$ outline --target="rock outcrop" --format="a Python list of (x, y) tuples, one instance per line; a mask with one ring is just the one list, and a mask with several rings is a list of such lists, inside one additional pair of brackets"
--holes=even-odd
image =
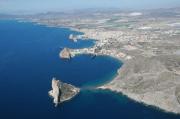
[(77, 42), (78, 39), (77, 36), (76, 36), (72, 34), (70, 34), (69, 39), (73, 41), (73, 42)]
[(63, 103), (61, 102), (67, 101), (71, 99), (75, 96), (80, 92), (80, 89), (75, 87), (75, 86), (65, 83), (61, 82), (60, 80), (56, 80), (56, 78), (53, 78), (52, 81), (52, 89), (53, 90), (49, 91), (49, 95), (53, 98), (54, 98), (53, 102), (55, 103), (55, 106), (58, 106), (58, 104)]
[(70, 59), (71, 57), (70, 49), (66, 48), (65, 48), (59, 53), (59, 57), (63, 59)]

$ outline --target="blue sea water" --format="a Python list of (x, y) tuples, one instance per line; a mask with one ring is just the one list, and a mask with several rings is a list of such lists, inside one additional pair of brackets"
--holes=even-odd
[[(122, 63), (116, 59), (105, 56), (99, 56), (93, 59), (88, 55), (79, 55), (68, 61), (61, 60), (58, 55), (60, 51), (63, 47), (78, 48), (90, 47), (94, 45), (94, 40), (89, 40), (85, 41), (81, 40), (76, 43), (74, 43), (68, 40), (69, 34), (82, 34), (65, 28), (58, 28), (48, 27), (31, 23), (21, 23), (11, 20), (1, 20), (0, 23), (0, 119), (58, 119), (101, 119), (99, 118), (106, 119), (180, 119), (180, 116), (163, 112), (157, 109), (140, 104), (133, 101), (120, 94), (118, 94), (108, 91), (104, 91), (94, 90), (92, 87), (111, 80), (116, 74), (117, 69), (122, 66)], [(51, 98), (48, 96), (48, 92), (51, 88), (51, 80), (53, 76), (66, 82), (82, 88), (81, 93), (72, 100), (61, 104), (59, 107), (55, 108)]]

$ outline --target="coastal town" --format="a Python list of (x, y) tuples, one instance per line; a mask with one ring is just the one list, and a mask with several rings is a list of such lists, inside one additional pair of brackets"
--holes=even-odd
[(180, 113), (180, 38), (180, 8), (169, 9), (147, 10), (142, 12), (130, 11), (120, 11), (116, 10), (112, 11), (93, 11), (77, 13), (70, 13), (66, 15), (54, 15), (46, 14), (35, 16), (30, 16), (23, 18), (18, 18), (34, 22), (40, 24), (42, 24), (53, 27), (67, 27), (85, 34), (79, 36), (74, 34), (69, 35), (69, 39), (75, 43), (79, 40), (85, 40), (94, 39), (96, 44), (92, 47), (80, 49), (69, 49), (65, 48), (60, 55), (60, 57), (68, 58), (73, 57), (79, 54), (106, 55), (111, 56), (123, 61), (124, 65), (117, 71), (118, 73), (117, 77), (110, 82), (96, 88), (102, 90), (107, 89), (121, 93), (138, 102), (157, 107), (168, 112)]

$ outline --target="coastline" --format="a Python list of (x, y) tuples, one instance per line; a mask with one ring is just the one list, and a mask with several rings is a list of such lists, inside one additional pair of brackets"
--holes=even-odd
[[(171, 87), (173, 89), (165, 89), (158, 91), (159, 89), (152, 91), (143, 92), (143, 94), (134, 92), (133, 90), (137, 90), (135, 89), (130, 90), (127, 88), (136, 88), (136, 84), (129, 87), (127, 83), (130, 83), (131, 81), (126, 82), (126, 78), (128, 78), (128, 76), (125, 78), (120, 75), (128, 74), (128, 73), (120, 70), (125, 70), (134, 69), (137, 67), (132, 67), (128, 65), (137, 64), (144, 62), (145, 64), (148, 60), (152, 63), (145, 68), (142, 66), (143, 67), (138, 73), (144, 70), (146, 70), (146, 68), (150, 68), (150, 70), (144, 73), (145, 75), (132, 72), (131, 73), (130, 75), (138, 75), (136, 82), (141, 83), (139, 79), (138, 78), (148, 78), (148, 80), (150, 76), (145, 76), (149, 71), (151, 73), (147, 75), (155, 75), (157, 76), (155, 78), (161, 77), (162, 76), (163, 78), (165, 73), (169, 73), (171, 76), (175, 75), (174, 72), (167, 70), (163, 63), (160, 63), (163, 58), (164, 57), (160, 57), (154, 58), (141, 56), (137, 55), (131, 56), (130, 57), (123, 54), (124, 55), (117, 55), (117, 52), (101, 52), (95, 53), (93, 52), (93, 48), (97, 46), (99, 45), (98, 39), (92, 36), (93, 39), (97, 40), (96, 45), (92, 48), (87, 50), (88, 49), (82, 50), (84, 49), (78, 50), (72, 50), (71, 52), (74, 56), (78, 54), (86, 54), (105, 55), (110, 56), (115, 58), (123, 62), (123, 66), (117, 70), (118, 73), (116, 77), (114, 78), (109, 82), (98, 87), (96, 88), (99, 89), (105, 90), (107, 89), (112, 91), (115, 92), (121, 93), (129, 98), (134, 100), (134, 101), (155, 107), (156, 107), (163, 111), (176, 114), (180, 114), (180, 107), (178, 102), (176, 98), (178, 98), (172, 93), (176, 90), (175, 86), (179, 86), (178, 81), (178, 80), (179, 76), (177, 76), (174, 82), (176, 82), (177, 80), (177, 84)], [(84, 32), (86, 36), (86, 33), (88, 38), (92, 35), (83, 30), (79, 32)], [(153, 72), (150, 71), (154, 71), (154, 67), (159, 69), (157, 71)], [(157, 75), (156, 74), (156, 73), (159, 72), (163, 74)], [(158, 66), (153, 67), (153, 63)], [(151, 70), (151, 65), (153, 68)], [(152, 82), (153, 80), (154, 82), (154, 76), (153, 78)], [(148, 84), (150, 82), (148, 81), (147, 81)], [(144, 88), (140, 89), (142, 91), (143, 89)], [(132, 60), (136, 60), (135, 62)], [(166, 63), (166, 59), (164, 62)], [(146, 81), (142, 82), (146, 83)], [(154, 84), (151, 85), (154, 86)], [(140, 57), (142, 58), (137, 58)], [(157, 67), (159, 66), (160, 68)], [(162, 80), (164, 79), (159, 79)]]
[[(104, 51), (102, 50), (98, 52), (93, 51), (98, 47), (100, 47), (107, 43), (108, 41), (101, 44), (104, 39), (102, 39), (98, 36), (102, 36), (101, 31), (96, 30), (80, 29), (75, 28), (71, 27), (62, 27), (64, 28), (68, 28), (75, 31), (83, 33), (89, 38), (97, 40), (96, 41), (94, 46), (89, 48), (79, 49), (75, 50), (75, 49), (71, 50), (71, 54), (74, 56), (80, 54), (86, 54), (105, 55), (113, 57), (123, 62), (123, 67), (119, 68), (117, 76), (108, 83), (104, 84), (101, 86), (97, 87), (97, 89), (101, 89), (105, 90), (108, 89), (112, 91), (121, 93), (134, 100), (138, 102), (157, 107), (165, 111), (170, 112), (177, 114), (180, 114), (180, 107), (176, 97), (175, 97), (174, 93), (173, 93), (180, 84), (180, 83), (177, 79), (180, 77), (178, 76), (174, 78), (174, 72), (169, 71), (166, 66), (163, 65), (167, 62), (166, 61), (162, 59), (165, 57), (164, 56), (160, 57), (152, 55), (153, 56), (144, 56), (137, 54), (132, 55), (131, 50), (130, 51), (126, 51), (126, 53), (122, 52), (119, 52), (122, 50), (110, 49)], [(160, 86), (168, 85), (169, 81), (165, 79), (166, 84), (165, 85), (162, 81), (161, 83), (155, 80), (155, 79), (159, 77), (164, 77), (165, 73), (167, 73), (173, 77), (173, 82), (171, 82), (170, 87), (169, 89), (165, 90), (165, 88), (161, 89), (157, 88), (155, 83), (157, 83), (158, 82)], [(136, 69), (137, 64), (141, 64), (143, 62), (145, 66), (140, 67), (136, 73), (132, 72), (133, 68), (135, 71)], [(149, 79), (152, 78), (152, 82), (156, 81), (152, 85)], [(177, 82), (177, 84), (173, 86), (171, 84), (175, 83), (174, 82)], [(137, 87), (137, 85), (143, 86), (141, 88)], [(146, 64), (147, 62), (150, 62), (147, 67)], [(121, 30), (118, 34), (122, 35)], [(143, 89), (144, 86), (147, 86), (147, 88), (145, 87), (147, 89)], [(129, 66), (133, 64), (133, 67)], [(56, 26), (59, 28), (61, 26)], [(163, 60), (163, 61), (161, 64), (161, 60)], [(147, 68), (151, 68), (149, 69), (147, 71)], [(146, 80), (147, 77), (148, 80)], [(138, 90), (135, 89), (138, 88)], [(105, 32), (107, 31), (102, 31)], [(153, 66), (152, 68), (150, 67)]]
[[(180, 114), (179, 109), (178, 102), (176, 98), (172, 92), (174, 92), (174, 87), (167, 89), (163, 91), (152, 91), (154, 92), (148, 91), (150, 92), (146, 91), (142, 93), (141, 92), (142, 90), (135, 89), (134, 86), (137, 88), (135, 85), (131, 84), (126, 84), (131, 82), (127, 81), (125, 80), (127, 79), (123, 79), (122, 73), (125, 68), (126, 71), (126, 66), (119, 69), (119, 73), (111, 82), (106, 84), (99, 87), (97, 87), (97, 89), (104, 90), (110, 90), (115, 92), (120, 93), (137, 102), (142, 103), (148, 106), (152, 106), (169, 113)], [(127, 61), (124, 65), (129, 65)], [(135, 78), (136, 81), (133, 81), (133, 83), (137, 83)], [(171, 72), (166, 72), (169, 73)]]
[[(8, 21), (6, 22), (1, 22), (3, 34), (8, 37), (13, 36), (10, 40), (15, 42), (18, 49), (14, 50), (13, 46), (10, 50), (18, 52), (24, 52), (23, 54), (18, 56), (19, 60), (12, 54), (8, 55), (9, 62), (13, 62), (22, 68), (19, 69), (16, 74), (10, 72), (13, 70), (10, 68), (2, 67), (8, 73), (1, 76), (3, 78), (4, 75), (13, 80), (14, 75), (18, 76), (10, 86), (15, 89), (14, 92), (17, 96), (13, 98), (13, 92), (9, 91), (11, 98), (2, 98), (2, 109), (5, 113), (0, 116), (2, 117), (6, 117), (8, 112), (7, 105), (10, 104), (9, 108), (14, 109), (16, 114), (21, 116), (21, 110), (25, 109), (22, 118), (27, 116), (25, 114), (38, 112), (37, 115), (32, 116), (32, 118), (36, 118), (37, 116), (47, 118), (57, 118), (61, 117), (65, 119), (78, 118), (87, 118), (89, 119), (101, 117), (105, 119), (112, 118), (123, 117), (128, 119), (135, 118), (145, 118), (147, 117), (152, 119), (156, 118), (163, 119), (179, 119), (179, 115), (165, 111), (150, 105), (135, 100), (122, 93), (122, 91), (116, 91), (115, 84), (120, 84), (117, 81), (122, 79), (118, 73), (119, 65), (118, 61), (124, 61), (123, 66), (130, 63), (129, 60), (121, 59), (110, 54), (110, 52), (104, 53), (105, 56), (98, 56), (82, 54), (76, 56), (69, 60), (62, 60), (57, 56), (64, 46), (74, 49), (85, 48), (89, 47), (90, 50), (94, 44), (98, 45), (97, 43), (98, 39), (94, 41), (93, 45), (88, 45), (90, 40), (84, 41), (81, 40), (76, 43), (68, 39), (69, 34), (76, 34), (76, 32), (61, 28), (49, 28), (44, 25), (32, 25), (35, 23), (20, 23)], [(51, 89), (50, 85), (50, 80), (48, 80), (54, 76), (63, 81), (74, 85), (81, 88), (81, 92), (71, 100), (68, 100), (56, 108), (54, 108), (54, 104), (52, 104), (52, 98), (46, 93)], [(20, 103), (26, 104), (28, 100), (32, 105), (28, 108), (13, 102), (19, 102), (16, 97), (22, 97), (22, 99), (26, 98), (26, 100), (22, 100)], [(108, 46), (110, 47), (102, 46), (99, 48), (110, 50), (116, 47), (114, 44)], [(20, 95), (19, 91), (23, 88), (26, 92), (25, 95)], [(13, 45), (13, 42), (1, 43), (5, 46)], [(118, 51), (126, 53), (123, 49), (123, 45), (116, 50)], [(24, 31), (24, 37), (21, 36), (21, 31), (18, 29), (23, 27)], [(27, 51), (24, 42), (27, 37), (28, 43)], [(25, 80), (20, 80), (28, 74), (30, 76)], [(6, 29), (10, 32), (5, 33), (4, 28), (15, 28), (13, 29)], [(13, 33), (18, 37), (12, 40), (14, 35), (7, 35)], [(28, 81), (28, 85), (25, 87), (21, 87), (21, 84), (26, 84)], [(5, 61), (6, 54), (3, 53), (2, 57)], [(103, 86), (107, 86), (106, 89), (99, 89)], [(15, 116), (12, 115), (8, 115), (7, 119)], [(110, 84), (112, 89), (107, 89)], [(3, 86), (3, 79), (2, 82), (2, 89), (7, 83)], [(136, 54), (138, 53), (126, 54), (129, 55)], [(134, 56), (132, 60), (137, 59)], [(28, 60), (32, 58), (33, 62)], [(13, 99), (15, 100), (9, 102), (9, 100)], [(12, 75), (8, 75), (9, 71)], [(40, 84), (42, 88), (38, 88)], [(120, 88), (124, 89), (124, 87), (117, 87)], [(96, 85), (96, 83), (100, 84), (102, 85)], [(33, 86), (32, 90), (29, 89)], [(118, 42), (116, 42), (117, 46), (118, 46)], [(99, 53), (98, 55), (104, 55)], [(32, 72), (31, 69), (35, 69)], [(130, 79), (128, 83), (131, 83)], [(3, 90), (1, 90), (2, 94)]]
[[(104, 84), (106, 85), (103, 85), (99, 87), (97, 87), (97, 91), (98, 90), (106, 91), (104, 90), (110, 91), (119, 95), (125, 96), (126, 97), (132, 101), (136, 103), (142, 104), (143, 105), (147, 107), (150, 107), (158, 111), (159, 111), (169, 114), (177, 115), (177, 117), (180, 113), (179, 112), (175, 112), (169, 111), (158, 106), (151, 104), (146, 103), (148, 102), (144, 102), (139, 99), (134, 98), (133, 95), (129, 94), (126, 93), (126, 92), (114, 90), (106, 86), (108, 84)], [(114, 78), (113, 80), (117, 78), (118, 77)]]
[[(171, 113), (179, 115), (180, 113), (179, 111), (174, 111), (170, 109), (167, 108), (169, 107), (163, 107), (163, 105), (158, 105), (158, 103), (154, 104), (154, 102), (149, 102), (149, 99), (145, 99), (145, 100), (142, 99), (144, 96), (143, 97), (135, 95), (135, 94), (127, 92), (127, 91), (117, 87), (116, 86), (115, 88), (113, 83), (117, 81), (115, 80), (121, 80), (121, 74), (119, 73), (122, 67), (120, 67), (117, 71), (117, 72), (116, 76), (109, 81), (104, 83), (99, 86), (96, 87), (97, 90), (109, 90), (116, 93), (121, 93), (119, 94), (123, 95), (136, 102), (141, 103), (146, 106), (151, 106), (160, 110), (161, 111), (168, 113)], [(127, 59), (126, 59), (111, 55), (112, 54), (102, 54), (100, 53), (95, 55), (100, 56), (109, 56), (114, 58), (120, 61), (123, 61), (123, 65), (128, 65)], [(84, 53), (85, 52), (81, 50), (80, 52), (74, 51), (76, 50), (71, 50), (71, 52), (73, 55), (73, 57), (77, 55), (86, 54), (94, 55), (93, 54), (95, 53), (86, 53), (88, 52)], [(81, 31), (77, 30), (79, 31), (77, 32), (83, 32)], [(153, 97), (154, 98), (157, 96), (157, 95)], [(151, 100), (152, 98), (152, 97), (150, 98)], [(160, 101), (162, 101), (161, 98)]]
[[(111, 80), (111, 81), (105, 84), (101, 84), (103, 85), (96, 88), (106, 90), (106, 89), (110, 90), (114, 92), (122, 93), (122, 94), (127, 96), (128, 98), (132, 99), (137, 102), (156, 107), (163, 111), (176, 114), (180, 114), (180, 107), (176, 99), (173, 94), (168, 96), (169, 100), (166, 100), (167, 96), (165, 91), (156, 92), (158, 93), (156, 95), (155, 92), (151, 92), (146, 94), (142, 94), (130, 93), (132, 92), (122, 88), (125, 88), (123, 87), (119, 87), (119, 85), (118, 84), (124, 83), (122, 79), (121, 78), (121, 71), (123, 67), (123, 66), (117, 70), (118, 73), (116, 77)], [(119, 53), (118, 51), (103, 52), (94, 53), (93, 51), (98, 45), (99, 47), (99, 43), (101, 43), (101, 39), (99, 42), (99, 39), (95, 36), (91, 36), (92, 34), (92, 32), (86, 32), (86, 28), (85, 30), (79, 30), (75, 28), (71, 28), (74, 30), (76, 30), (85, 34), (87, 36), (85, 37), (91, 38), (97, 40), (95, 43), (95, 46), (94, 46), (90, 48), (85, 48), (85, 52), (83, 49), (71, 50), (71, 52), (73, 55), (74, 56), (78, 54), (91, 54), (109, 56), (118, 59), (118, 60), (123, 62), (123, 65), (128, 65), (132, 64), (128, 62), (130, 62), (137, 59), (138, 63), (141, 63), (138, 57), (144, 58), (144, 61), (149, 59), (149, 57), (139, 56), (133, 55), (135, 56), (129, 56), (123, 53), (119, 55), (117, 55), (117, 52)], [(162, 66), (162, 69), (159, 70), (165, 69), (166, 68)], [(171, 92), (174, 92), (175, 89), (172, 89)], [(121, 80), (122, 80), (122, 82), (118, 82)], [(130, 68), (134, 68), (136, 67), (132, 67)], [(153, 64), (149, 65), (152, 66)], [(126, 88), (128, 88), (128, 87), (124, 87)], [(158, 96), (159, 98), (159, 99), (157, 98)], [(88, 29), (87, 31), (89, 31)], [(157, 62), (159, 62), (158, 60)], [(118, 86), (116, 86), (117, 84)], [(129, 57), (131, 58), (128, 58)], [(128, 68), (129, 70), (129, 67)], [(178, 83), (177, 84), (178, 86)], [(171, 98), (172, 97), (174, 98)]]
[(97, 90), (108, 90), (114, 92), (118, 94), (123, 95), (135, 102), (140, 103), (146, 106), (149, 106), (156, 109), (166, 113), (174, 114), (179, 115), (180, 113), (175, 111), (165, 109), (164, 107), (161, 107), (161, 105), (157, 105), (153, 104), (152, 103), (145, 100), (142, 100), (141, 97), (139, 97), (131, 93), (129, 93), (125, 91), (122, 89), (123, 90), (115, 88), (114, 88), (110, 86), (111, 84), (114, 80), (118, 80), (119, 79), (118, 75), (119, 76), (118, 74), (111, 82), (105, 84), (98, 87), (97, 86)]

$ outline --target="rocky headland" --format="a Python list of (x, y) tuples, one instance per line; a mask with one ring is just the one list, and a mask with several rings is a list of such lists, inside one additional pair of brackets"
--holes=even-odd
[(56, 80), (56, 78), (53, 78), (52, 81), (52, 90), (49, 91), (49, 95), (53, 98), (53, 103), (54, 101), (55, 106), (58, 106), (58, 104), (63, 103), (65, 101), (67, 101), (71, 99), (77, 95), (80, 91), (80, 89), (75, 87), (76, 86), (74, 86), (70, 84), (64, 83), (59, 80)]
[(69, 48), (65, 48), (59, 53), (59, 57), (63, 59), (70, 59), (71, 57), (70, 49)]

